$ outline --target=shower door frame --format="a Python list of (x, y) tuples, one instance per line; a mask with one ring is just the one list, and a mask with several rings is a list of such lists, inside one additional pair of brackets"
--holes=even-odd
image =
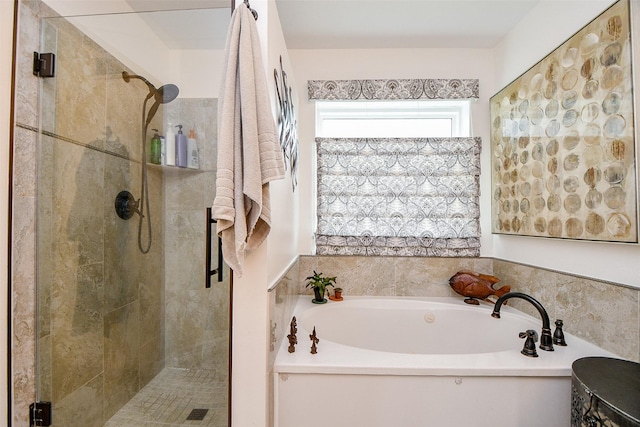
[[(7, 356), (6, 363), (6, 424), (8, 426), (12, 425), (14, 409), (14, 394), (13, 390), (14, 386), (13, 358), (14, 354), (13, 335), (13, 326), (14, 318), (13, 305), (14, 301), (13, 294), (13, 217), (14, 177), (14, 145), (16, 119), (15, 114), (16, 81), (18, 30), (19, 0), (13, 0), (11, 60), (10, 100), (8, 129), (9, 133), (8, 146), (8, 155), (6, 215), (7, 222), (6, 235), (6, 285), (7, 298), (6, 311), (7, 317), (6, 334), (6, 352)], [(35, 362), (36, 355), (34, 351), (33, 356)]]

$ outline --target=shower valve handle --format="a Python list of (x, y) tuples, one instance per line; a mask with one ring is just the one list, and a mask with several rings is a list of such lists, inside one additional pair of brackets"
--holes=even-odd
[(140, 199), (136, 200), (132, 194), (125, 190), (119, 193), (116, 198), (115, 203), (115, 209), (118, 216), (122, 219), (127, 220), (131, 218), (135, 213), (142, 216), (142, 215), (139, 209)]

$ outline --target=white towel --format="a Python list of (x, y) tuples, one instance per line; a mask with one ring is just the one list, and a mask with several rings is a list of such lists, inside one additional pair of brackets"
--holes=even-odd
[(284, 162), (276, 132), (262, 59), (256, 23), (248, 8), (242, 3), (233, 13), (227, 37), (224, 70), (218, 109), (218, 147), (216, 193), (211, 214), (217, 221), (217, 231), (222, 240), (222, 248), (225, 261), (237, 275), (241, 276), (246, 251), (257, 248), (266, 238), (271, 229), (269, 191), (268, 182), (285, 177)]

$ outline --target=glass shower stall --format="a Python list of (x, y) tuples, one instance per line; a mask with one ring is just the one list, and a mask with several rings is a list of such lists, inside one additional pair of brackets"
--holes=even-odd
[[(93, 426), (190, 425), (227, 426), (229, 409), (230, 272), (224, 269), (221, 282), (215, 274), (211, 287), (205, 288), (205, 253), (217, 264), (217, 244), (207, 250), (207, 210), (215, 198), (217, 97), (225, 37), (231, 13), (229, 4), (219, 7), (219, 2), (198, 2), (206, 9), (143, 10), (144, 2), (123, 1), (129, 12), (89, 14), (55, 10), (41, 0), (19, 2), (19, 69), (42, 65), (41, 76), (23, 76), (36, 82), (39, 103), (36, 122), (16, 119), (16, 128), (34, 135), (37, 168), (36, 219), (37, 328), (36, 347), (37, 401), (52, 401), (54, 427)], [(198, 157), (197, 168), (171, 166), (172, 137), (164, 141), (160, 165), (152, 137), (178, 131), (178, 124), (195, 141), (190, 154)], [(17, 77), (18, 95), (23, 75)]]

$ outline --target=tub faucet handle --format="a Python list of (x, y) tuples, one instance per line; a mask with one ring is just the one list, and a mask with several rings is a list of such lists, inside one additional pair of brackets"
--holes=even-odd
[(536, 331), (531, 329), (524, 332), (520, 332), (519, 335), (520, 338), (526, 338), (523, 350), (520, 352), (524, 355), (530, 357), (538, 357), (536, 349), (536, 344), (535, 344), (538, 340), (538, 335)]
[(553, 344), (554, 344), (562, 346), (567, 346), (564, 335), (562, 327), (563, 327), (563, 320), (559, 319), (558, 318), (555, 322), (555, 324), (556, 328), (553, 335)]

